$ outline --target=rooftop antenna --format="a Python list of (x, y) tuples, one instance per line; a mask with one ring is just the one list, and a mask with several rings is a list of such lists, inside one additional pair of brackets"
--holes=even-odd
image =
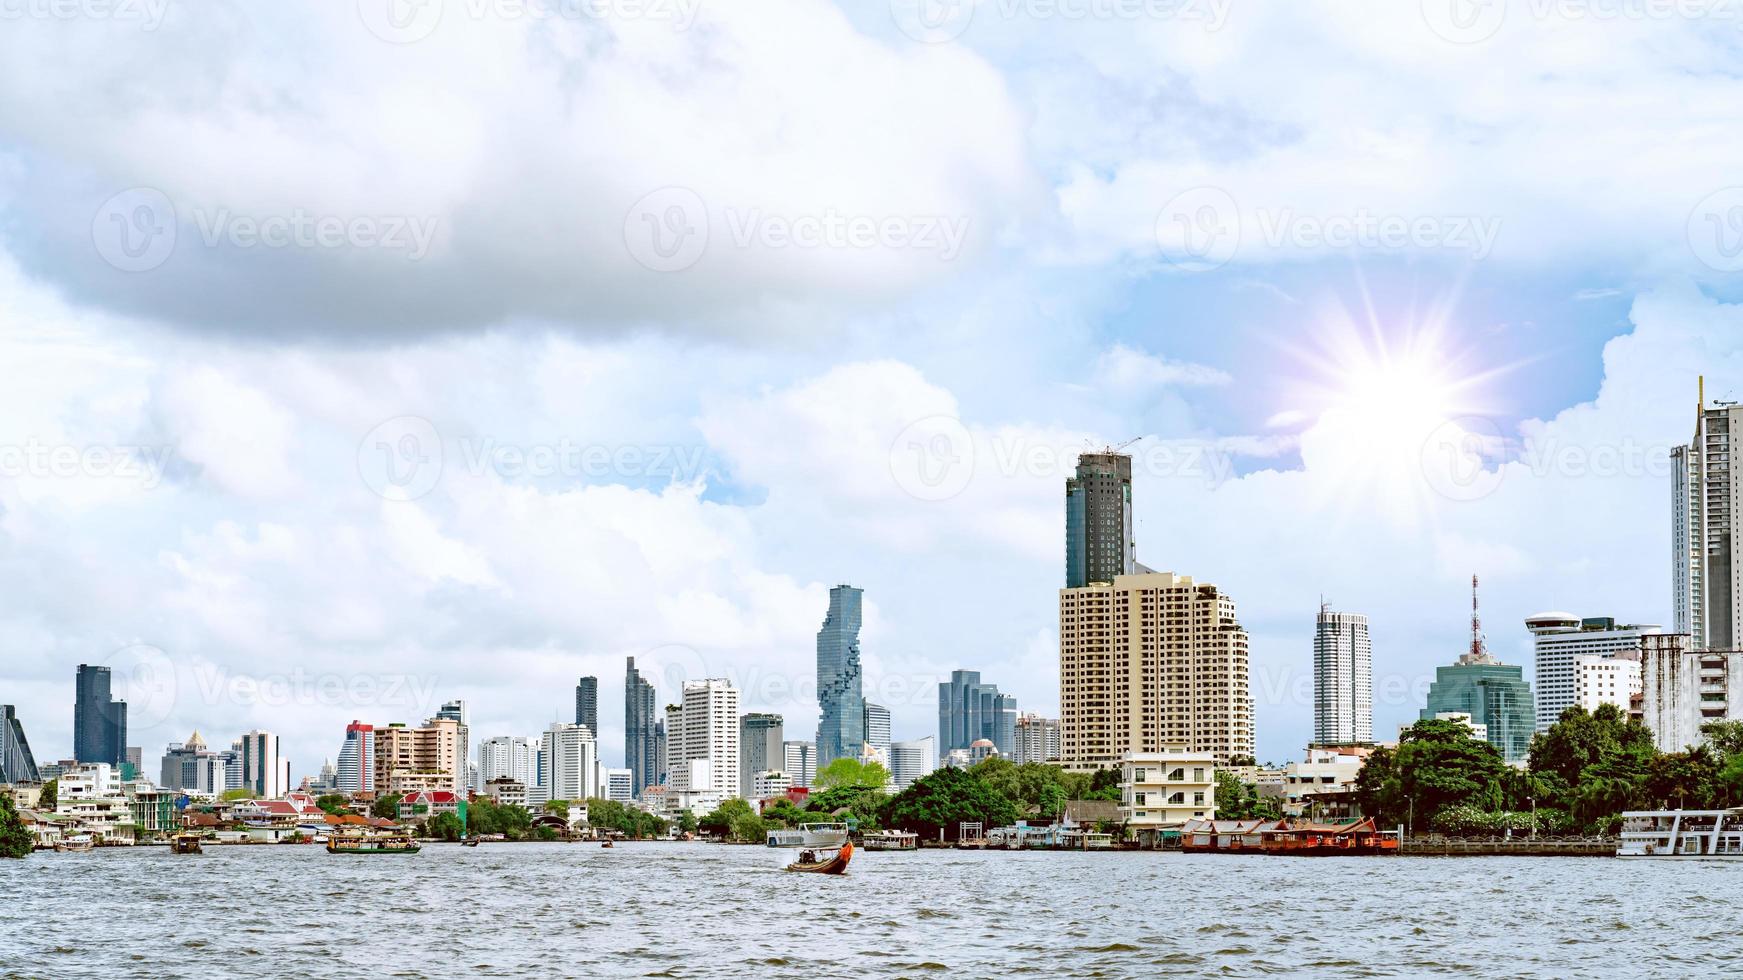
[(1469, 651), (1461, 662), (1481, 664), (1494, 662), (1487, 650), (1481, 629), (1478, 597), (1479, 577), (1472, 575), (1472, 602), (1471, 643)]

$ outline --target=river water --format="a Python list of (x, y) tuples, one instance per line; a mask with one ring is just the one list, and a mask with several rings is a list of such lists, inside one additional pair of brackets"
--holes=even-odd
[(211, 847), (201, 856), (173, 856), (164, 848), (135, 848), (0, 861), (0, 976), (520, 976), (698, 977), (1283, 976), (1690, 976), (1743, 972), (1743, 863), (1642, 862), (1581, 858), (1291, 858), (1150, 853), (859, 852), (846, 876), (794, 875), (780, 869), (794, 851), (702, 844), (626, 843), (612, 849), (576, 844), (435, 845), (414, 856), (334, 856), (312, 846)]

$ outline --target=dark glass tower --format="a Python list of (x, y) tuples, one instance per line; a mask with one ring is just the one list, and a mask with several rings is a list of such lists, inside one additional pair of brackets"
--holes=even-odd
[(1111, 582), (1115, 576), (1135, 574), (1138, 569), (1133, 536), (1132, 497), (1132, 459), (1129, 455), (1105, 452), (1080, 454), (1075, 476), (1066, 480), (1066, 588), (1079, 588), (1094, 582)]
[(627, 660), (625, 688), (625, 765), (631, 772), (631, 788), (633, 796), (639, 797), (645, 788), (658, 785), (658, 750), (656, 727), (661, 720), (656, 717), (654, 687), (640, 676), (633, 657)]
[(586, 726), (597, 741), (599, 737), (597, 687), (597, 678), (589, 676), (579, 678), (575, 694), (575, 723)]
[(40, 780), (39, 772), (21, 724), (12, 705), (0, 705), (0, 783), (35, 782)]
[(80, 763), (106, 763), (118, 769), (126, 762), (126, 703), (111, 699), (111, 673), (109, 667), (80, 664), (77, 669), (74, 729), (74, 757)]
[(829, 610), (817, 636), (816, 657), (820, 718), (816, 744), (819, 770), (838, 757), (859, 757), (864, 740), (864, 708), (859, 643), (863, 590), (847, 585), (841, 585), (831, 589)]
[(955, 670), (949, 680), (938, 687), (939, 749), (941, 755), (957, 749), (968, 749), (977, 739), (991, 740), (1000, 753), (1008, 758), (1015, 753), (1015, 726), (1017, 707), (1014, 696), (999, 693), (997, 685), (982, 683), (979, 671)]

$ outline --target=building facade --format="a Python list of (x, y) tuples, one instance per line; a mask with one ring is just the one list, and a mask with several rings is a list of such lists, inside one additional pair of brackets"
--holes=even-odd
[(623, 768), (608, 768), (605, 773), (606, 777), (606, 798), (621, 803), (628, 803), (633, 801), (632, 784), (630, 770)]
[(769, 771), (784, 771), (785, 760), (784, 755), (783, 719), (781, 715), (765, 713), (747, 713), (740, 719), (740, 795), (747, 799), (753, 799), (754, 781), (758, 774)]
[(864, 708), (864, 731), (865, 745), (869, 747), (880, 757), (887, 761), (892, 740), (892, 723), (890, 710), (884, 706), (866, 702)]
[(597, 678), (590, 676), (579, 677), (575, 692), (575, 723), (588, 727), (597, 741), (600, 736), (598, 714)]
[(820, 716), (816, 742), (820, 768), (841, 757), (857, 758), (865, 739), (859, 633), (862, 623), (863, 590), (846, 585), (831, 588), (828, 612), (816, 640), (816, 665)]
[(657, 714), (655, 691), (651, 683), (642, 678), (636, 667), (634, 657), (628, 657), (626, 666), (625, 695), (625, 765), (632, 772), (632, 794), (638, 799), (645, 789), (659, 784), (664, 767), (660, 764), (656, 728), (660, 720)]
[(460, 725), (454, 718), (430, 718), (422, 728), (412, 728), (400, 723), (374, 728), (375, 752), (375, 790), (378, 794), (403, 793), (424, 790), (451, 790), (463, 770), (463, 758), (459, 755)]
[(1708, 741), (1702, 727), (1715, 722), (1743, 721), (1743, 650), (1690, 649), (1691, 639), (1678, 633), (1643, 637), (1642, 663), (1642, 711), (1644, 724), (1653, 731), (1658, 750), (1670, 754)]
[(1188, 820), (1213, 818), (1216, 810), (1215, 793), (1216, 758), (1214, 754), (1176, 748), (1157, 752), (1126, 753), (1120, 761), (1121, 783), (1120, 810), (1130, 837), (1176, 828)]
[(455, 700), (444, 703), (434, 717), (456, 722), (456, 763), (453, 778), (452, 792), (463, 798), (472, 789), (470, 761), (472, 751), (470, 741), (469, 714), (465, 701)]
[(1014, 726), (1015, 733), (1013, 751), (1009, 757), (1017, 764), (1057, 762), (1061, 757), (1060, 722), (1056, 719), (1048, 719), (1035, 714), (1025, 713), (1019, 715)]
[(1250, 760), (1254, 751), (1253, 709), (1250, 692), (1248, 636), (1236, 619), (1234, 601), (1214, 586), (1170, 573), (1146, 573), (1060, 591), (1059, 638), (1060, 645), (1061, 761), (1067, 769), (1084, 770), (1119, 766), (1126, 755), (1171, 750), (1210, 754), (1225, 767)]
[(20, 720), (13, 705), (0, 705), (0, 783), (34, 783), (40, 781), (40, 774)]
[[(1579, 618), (1565, 612), (1545, 612), (1528, 618), (1525, 623), (1534, 643), (1534, 691), (1536, 732), (1543, 732), (1556, 722), (1565, 709), (1581, 701), (1576, 665), (1585, 657), (1638, 659), (1642, 646), (1642, 636), (1662, 633), (1657, 625), (1619, 625), (1610, 617)], [(1624, 699), (1620, 706), (1626, 709), (1629, 703)]]
[(1367, 617), (1358, 614), (1334, 612), (1322, 603), (1316, 624), (1314, 643), (1314, 743), (1322, 745), (1364, 744), (1373, 742), (1372, 709), (1372, 651)]
[(788, 775), (791, 786), (798, 788), (809, 788), (814, 780), (817, 769), (817, 757), (814, 743), (807, 741), (785, 741), (783, 745), (784, 766), (783, 771)]
[(894, 789), (898, 792), (939, 768), (939, 757), (936, 740), (932, 735), (915, 740), (892, 742), (888, 756), (891, 779)]
[(1578, 657), (1575, 663), (1576, 704), (1589, 714), (1606, 704), (1618, 708), (1625, 717), (1629, 714), (1634, 699), (1643, 693), (1643, 676), (1639, 652), (1611, 657), (1594, 655)]
[(1732, 467), (1730, 435), (1743, 430), (1743, 405), (1718, 403), (1709, 408), (1705, 398), (1703, 378), (1697, 410), (1695, 432), (1690, 444), (1673, 448), (1673, 609), (1675, 632), (1689, 635), (1689, 649), (1743, 649), (1743, 618), (1738, 608), (1743, 592), (1743, 554), (1734, 523), (1743, 505), (1738, 496), (1743, 493)]
[(119, 769), (127, 760), (127, 704), (112, 697), (110, 667), (81, 664), (77, 666), (74, 726), (74, 760), (83, 763), (105, 763)]
[(200, 734), (196, 729), (185, 742), (168, 744), (162, 758), (159, 785), (166, 789), (176, 790), (192, 795), (219, 796), (232, 787), (228, 782), (228, 765), (224, 753), (211, 752)]
[(375, 791), (375, 766), (376, 752), (374, 726), (355, 720), (347, 726), (336, 767), (336, 780), (339, 791), (349, 793)]
[(244, 734), (232, 747), (239, 756), (241, 775), (240, 788), (251, 790), (259, 799), (278, 799), (291, 790), (288, 759), (282, 757), (278, 736), (268, 731), (256, 730)]
[(724, 798), (740, 794), (740, 692), (726, 679), (708, 679), (684, 683), (680, 703), (667, 707), (666, 721), (669, 788), (679, 794), (708, 793)]
[(982, 682), (980, 671), (953, 670), (949, 679), (938, 686), (939, 745), (944, 752), (967, 748), (980, 739), (990, 740), (1004, 757), (1015, 755), (1017, 705), (1014, 696), (1001, 693), (996, 685)]
[(1133, 536), (1132, 490), (1132, 458), (1122, 453), (1080, 453), (1074, 477), (1067, 478), (1065, 492), (1066, 559), (1065, 580), (1066, 588), (1080, 588), (1096, 582), (1111, 582), (1117, 577), (1139, 573)]
[(528, 738), (515, 736), (498, 736), (484, 740), (478, 748), (478, 767), (481, 784), (503, 779), (512, 780), (526, 786), (540, 785), (540, 776), (537, 769), (542, 753)]
[(1458, 663), (1438, 667), (1427, 697), (1427, 704), (1418, 717), (1429, 721), (1439, 715), (1460, 713), (1470, 716), (1471, 724), (1481, 727), (1486, 741), (1495, 746), (1508, 764), (1520, 764), (1527, 759), (1531, 739), (1535, 731), (1535, 710), (1531, 687), (1523, 678), (1523, 667), (1503, 664), (1491, 657), (1476, 661), (1467, 654)]
[(591, 730), (584, 725), (569, 723), (553, 723), (542, 736), (544, 767), (542, 784), (548, 791), (547, 800), (581, 801), (603, 796), (605, 792), (604, 771), (599, 759), (598, 748)]

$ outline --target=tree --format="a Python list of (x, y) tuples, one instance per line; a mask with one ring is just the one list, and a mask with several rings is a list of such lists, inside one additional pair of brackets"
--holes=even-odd
[(1232, 773), (1225, 770), (1216, 770), (1214, 774), (1215, 784), (1216, 819), (1227, 820), (1278, 819), (1281, 815), (1278, 802), (1274, 799), (1260, 795), (1257, 788), (1242, 781)]
[(859, 787), (881, 790), (888, 785), (890, 779), (888, 770), (882, 764), (875, 762), (865, 762), (849, 757), (842, 757), (834, 760), (815, 774), (812, 784), (812, 788), (825, 790), (841, 787)]
[(548, 800), (544, 806), (544, 812), (562, 817), (567, 818), (571, 802), (567, 800)]
[(530, 836), (532, 815), (523, 807), (511, 804), (498, 804), (488, 797), (480, 797), (468, 806), (468, 833), (474, 836), (499, 834), (510, 840), (520, 840)]
[[(1065, 802), (1069, 799), (1062, 767), (1038, 763), (1026, 763), (1018, 765), (1000, 757), (991, 757), (974, 765), (970, 771), (1014, 804), (1020, 812), (1032, 812), (1043, 817), (1057, 817), (1063, 813)], [(1084, 791), (1089, 791), (1087, 782)]]
[(38, 803), (38, 809), (45, 811), (52, 811), (58, 808), (58, 779), (52, 779), (44, 783), (39, 794)]
[(1405, 822), (1427, 827), (1442, 808), (1465, 803), (1487, 812), (1499, 809), (1503, 801), (1502, 780), (1507, 767), (1496, 747), (1472, 737), (1468, 727), (1455, 721), (1423, 720), (1406, 729), (1395, 752), (1380, 748), (1370, 755), (1357, 777), (1356, 794), (1365, 812), (1383, 824)]
[(764, 805), (762, 816), (765, 821), (782, 826), (793, 826), (804, 822), (807, 814), (790, 800), (782, 797)]
[(426, 836), (447, 841), (457, 841), (463, 835), (465, 828), (457, 814), (450, 812), (444, 812), (438, 814), (426, 821), (424, 832)]
[(316, 806), (324, 812), (332, 815), (339, 816), (349, 813), (348, 798), (342, 794), (324, 794), (316, 799)]
[(698, 826), (705, 833), (724, 836), (731, 833), (734, 821), (746, 815), (755, 816), (748, 802), (737, 798), (726, 799), (714, 810), (699, 820)]
[(1718, 793), (1719, 767), (1708, 748), (1703, 744), (1682, 752), (1656, 756), (1648, 765), (1644, 789), (1648, 800), (1667, 809), (1709, 809)]
[(373, 817), (392, 820), (398, 820), (398, 807), (403, 798), (402, 794), (389, 794), (376, 799), (371, 808), (371, 813)]
[(755, 842), (764, 842), (767, 837), (767, 825), (755, 812), (746, 812), (732, 818), (730, 829), (730, 835), (733, 840)]
[(30, 854), (34, 845), (34, 836), (27, 826), (18, 812), (11, 794), (0, 792), (0, 858), (24, 858)]
[(810, 815), (801, 820), (806, 823), (825, 822), (845, 818), (858, 826), (861, 831), (879, 829), (883, 807), (888, 799), (881, 790), (858, 786), (843, 786), (810, 795), (806, 808)]
[(987, 829), (1012, 824), (1017, 818), (1016, 808), (1011, 802), (970, 771), (947, 767), (919, 779), (885, 804), (882, 816), (884, 825), (909, 831), (930, 839), (941, 834), (953, 840), (962, 821), (978, 821)]
[(698, 828), (698, 823), (693, 813), (687, 809), (680, 811), (677, 821), (677, 828), (681, 834), (694, 834)]

